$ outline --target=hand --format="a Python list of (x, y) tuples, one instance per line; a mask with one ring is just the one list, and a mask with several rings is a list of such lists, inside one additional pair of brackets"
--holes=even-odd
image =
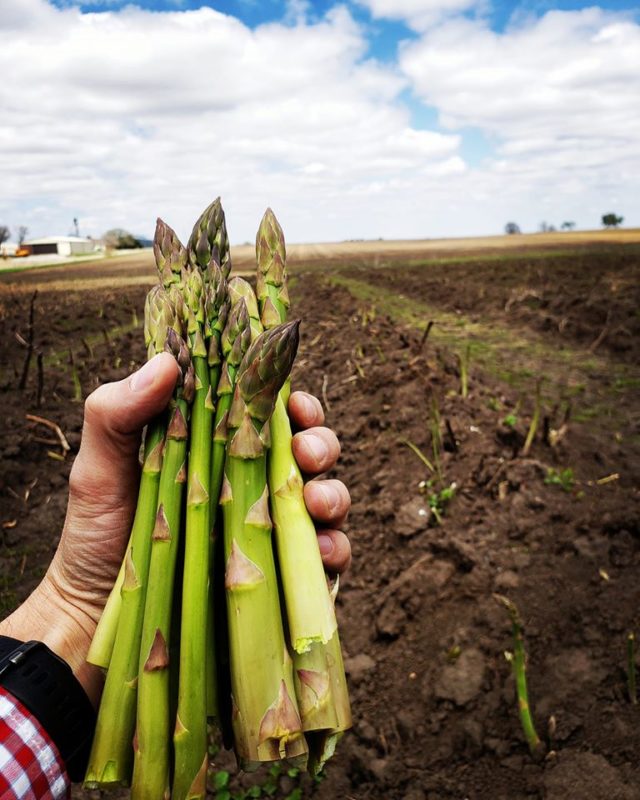
[[(136, 505), (139, 474), (138, 456), (141, 432), (145, 424), (165, 408), (172, 394), (178, 372), (174, 359), (169, 354), (160, 354), (124, 381), (103, 385), (87, 398), (81, 446), (70, 475), (67, 515), (59, 547), (41, 584), (15, 612), (0, 624), (0, 633), (23, 640), (34, 639), (45, 643), (69, 664), (92, 700), (98, 701), (102, 680), (101, 672), (84, 661), (94, 632), (122, 561)], [(327, 527), (318, 537), (326, 568), (337, 571), (344, 569), (350, 560), (349, 541), (336, 528), (343, 522), (349, 507), (349, 493), (340, 481), (314, 481), (305, 487), (305, 500), (312, 517)], [(313, 427), (294, 436), (294, 454), (302, 471), (308, 474), (317, 474), (333, 467), (339, 453), (339, 444), (334, 434), (326, 428)], [(291, 421), (301, 429), (322, 425), (323, 413), (317, 398), (298, 392), (291, 395), (290, 406)]]
[[(313, 480), (305, 484), (304, 496), (307, 509), (314, 521), (322, 526), (318, 531), (319, 548), (326, 568), (335, 572), (341, 572), (347, 569), (351, 560), (351, 550), (348, 538), (339, 528), (344, 524), (350, 507), (350, 496), (346, 487), (340, 480)], [(292, 449), (294, 456), (302, 472), (309, 476), (314, 476), (332, 469), (340, 454), (340, 444), (334, 432), (323, 426), (324, 414), (321, 404), (315, 396), (302, 392), (294, 392), (289, 399), (288, 410), (292, 423), (302, 430), (293, 437)]]

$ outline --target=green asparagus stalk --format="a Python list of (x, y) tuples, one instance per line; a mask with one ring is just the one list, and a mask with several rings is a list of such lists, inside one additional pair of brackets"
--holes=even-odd
[(244, 299), (250, 321), (251, 331), (251, 339), (253, 340), (262, 333), (264, 329), (260, 316), (256, 295), (252, 287), (247, 281), (237, 275), (229, 281), (228, 288), (229, 299), (232, 306), (236, 304), (240, 299)]
[[(125, 574), (125, 562), (124, 559), (98, 624), (87, 656), (87, 661), (106, 670), (109, 665), (115, 641), (122, 601), (122, 590)], [(162, 350), (163, 344), (158, 351), (154, 345), (157, 334), (158, 311), (150, 308), (157, 301), (157, 297), (161, 287), (155, 286), (148, 294), (145, 300), (145, 341), (147, 345), (149, 359)], [(155, 251), (158, 238), (165, 239), (165, 243), (170, 241), (169, 228), (156, 229), (156, 241), (153, 246)], [(162, 261), (162, 267), (158, 267), (163, 273), (165, 269), (166, 259), (158, 249), (158, 256)], [(162, 224), (159, 219), (158, 225)]]
[[(208, 716), (217, 720), (226, 738), (229, 733), (226, 723), (228, 715), (223, 695), (228, 694), (228, 664), (226, 641), (225, 602), (223, 586), (224, 578), (224, 550), (222, 541), (218, 542), (218, 506), (224, 469), (227, 435), (227, 421), (237, 370), (251, 341), (251, 333), (245, 298), (235, 296), (229, 299), (232, 303), (221, 339), (221, 349), (223, 357), (222, 369), (217, 388), (217, 398), (213, 438), (210, 501), (210, 601), (209, 608), (214, 610), (209, 616), (207, 655)], [(223, 694), (218, 700), (219, 689)]]
[[(326, 646), (318, 644), (314, 645), (311, 650), (325, 651), (329, 676), (332, 707), (336, 717), (335, 726), (325, 728), (320, 723), (324, 721), (321, 714), (312, 706), (311, 713), (305, 708), (305, 713), (302, 714), (308, 746), (310, 751), (308, 768), (312, 775), (318, 775), (328, 760), (333, 756), (338, 742), (345, 731), (352, 727), (352, 716), (338, 630), (336, 630), (331, 640)], [(294, 654), (294, 666), (299, 677), (300, 669), (304, 664), (305, 655)], [(339, 578), (337, 578), (331, 596), (334, 603), (339, 587)], [(320, 706), (321, 693), (317, 692), (317, 702)]]
[(186, 342), (170, 328), (167, 337), (167, 349), (174, 354), (183, 374), (170, 405), (170, 415), (160, 481), (157, 512), (152, 537), (151, 556), (139, 661), (137, 717), (132, 793), (132, 800), (157, 800), (169, 796), (169, 751), (170, 735), (169, 658), (170, 634), (175, 565), (177, 556), (186, 472), (185, 466), (188, 430), (187, 425), (189, 406), (195, 393), (195, 378)]
[(492, 595), (497, 603), (505, 608), (511, 620), (514, 648), (513, 653), (505, 651), (505, 657), (512, 667), (515, 677), (520, 719), (523, 732), (532, 756), (536, 758), (544, 754), (545, 748), (537, 733), (531, 713), (529, 701), (526, 674), (526, 656), (524, 644), (522, 623), (517, 608), (514, 603), (504, 596), (499, 594)]
[[(166, 421), (163, 417), (152, 422), (148, 427), (145, 439), (144, 456), (136, 513), (128, 546), (123, 564), (122, 599), (115, 640), (99, 711), (85, 782), (85, 788), (99, 788), (128, 785), (131, 779), (137, 688), (137, 677), (143, 614), (149, 568), (152, 535), (155, 521)], [(176, 324), (173, 309), (164, 291), (158, 286), (149, 293), (145, 307), (145, 334), (149, 358), (164, 349), (167, 328)]]
[(188, 313), (188, 344), (195, 375), (195, 395), (191, 411), (188, 466), (184, 563), (184, 579), (182, 587), (182, 602), (178, 704), (174, 736), (175, 766), (172, 797), (176, 800), (191, 798), (204, 798), (206, 788), (207, 756), (207, 704), (206, 671), (203, 667), (207, 660), (206, 646), (208, 609), (209, 557), (209, 504), (211, 445), (213, 414), (207, 349), (204, 337), (205, 315), (205, 288), (202, 274), (198, 268), (185, 275), (183, 292)]
[(230, 305), (227, 290), (227, 283), (217, 262), (213, 257), (204, 275), (205, 279), (205, 337), (207, 341), (207, 356), (209, 368), (209, 382), (211, 389), (207, 402), (213, 409), (215, 405), (214, 398), (219, 380), (222, 361), (222, 356), (220, 342), (223, 329), (224, 329)]
[(206, 269), (213, 258), (218, 262), (225, 278), (228, 278), (231, 268), (231, 258), (224, 213), (219, 196), (201, 214), (194, 227), (188, 243), (189, 258), (193, 267), (199, 265), (201, 269)]
[[(288, 380), (279, 394), (271, 420), (271, 448), (268, 459), (268, 475), (280, 573), (288, 621), (289, 643), (292, 649), (296, 690), (303, 727), (310, 750), (309, 770), (316, 775), (332, 755), (343, 732), (352, 726), (351, 713), (334, 608), (335, 594), (330, 594), (317, 542), (315, 526), (309, 515), (304, 501), (302, 476), (292, 453), (292, 433), (287, 408), (290, 387)], [(257, 288), (263, 325), (266, 329), (285, 321), (289, 306), (286, 270), (286, 251), (283, 231), (271, 209), (267, 209), (256, 236)]]
[(162, 219), (157, 218), (153, 249), (157, 267), (163, 286), (168, 289), (173, 284), (179, 284), (182, 279), (182, 273), (186, 266), (188, 257), (187, 252), (175, 233)]
[(286, 318), (290, 303), (286, 278), (286, 249), (283, 231), (272, 210), (268, 208), (263, 217), (256, 236), (256, 254), (258, 267), (256, 294), (260, 303), (261, 319), (266, 330), (280, 324)]
[[(292, 433), (286, 406), (288, 387), (287, 392), (278, 397), (271, 422), (271, 449), (268, 460), (271, 505), (278, 552), (278, 560), (288, 620), (288, 627), (292, 647), (296, 653), (306, 653), (316, 641), (326, 645), (335, 633), (337, 625), (335, 615), (317, 542), (315, 526), (307, 511), (303, 495), (304, 484), (298, 467), (292, 453)], [(262, 323), (267, 330), (285, 321), (289, 303), (286, 281), (286, 252), (283, 232), (271, 209), (266, 209), (256, 237), (257, 275), (257, 292), (260, 305)]]
[[(227, 284), (217, 259), (219, 255), (217, 248), (213, 248), (211, 260), (203, 273), (205, 281), (205, 334), (207, 344), (210, 389), (205, 403), (214, 414), (216, 406), (215, 400), (222, 367), (221, 335), (226, 323), (229, 307), (229, 300), (227, 294)], [(213, 720), (219, 717), (218, 704), (218, 686), (216, 656), (214, 577), (215, 545), (213, 530), (217, 509), (217, 500), (209, 488), (209, 575), (207, 609), (206, 674), (206, 695), (207, 717)]]
[[(233, 393), (238, 368), (249, 346), (251, 339), (250, 321), (244, 297), (238, 297), (232, 305), (222, 336), (221, 345), (224, 359), (221, 376), (217, 389), (218, 398), (216, 407), (213, 442), (211, 485), (211, 507), (217, 508), (223, 476), (227, 435), (227, 419)], [(213, 526), (216, 519), (211, 519)]]
[(228, 417), (228, 446), (221, 500), (223, 510), (226, 568), (225, 575), (231, 668), (232, 702), (232, 720), (237, 755), (242, 767), (248, 769), (263, 761), (306, 757), (306, 747), (296, 703), (291, 666), (283, 632), (274, 559), (271, 543), (266, 474), (266, 431), (277, 394), (288, 374), (297, 348), (298, 326), (296, 321), (259, 336), (248, 350), (239, 369), (233, 400)]
[(125, 562), (123, 561), (116, 579), (106, 603), (95, 631), (86, 659), (89, 663), (107, 670), (111, 661), (122, 604), (121, 594), (125, 575)]

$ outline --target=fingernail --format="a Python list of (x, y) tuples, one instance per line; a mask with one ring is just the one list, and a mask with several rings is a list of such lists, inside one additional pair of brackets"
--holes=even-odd
[(323, 439), (313, 434), (304, 434), (304, 441), (312, 456), (320, 463), (324, 462), (328, 455), (328, 449), (326, 444)]
[(318, 544), (321, 555), (325, 556), (330, 554), (333, 551), (334, 547), (331, 537), (325, 534), (319, 534), (317, 538), (318, 540)]
[(154, 381), (158, 371), (158, 360), (156, 356), (145, 364), (142, 368), (132, 375), (130, 379), (130, 389), (135, 392), (146, 390)]
[(300, 399), (301, 404), (303, 408), (303, 413), (306, 419), (311, 420), (315, 419), (316, 415), (316, 410), (315, 406), (313, 402), (310, 398), (303, 395)]
[(340, 495), (334, 486), (325, 484), (318, 484), (318, 488), (323, 495), (327, 508), (329, 514), (333, 513), (336, 509), (340, 501)]

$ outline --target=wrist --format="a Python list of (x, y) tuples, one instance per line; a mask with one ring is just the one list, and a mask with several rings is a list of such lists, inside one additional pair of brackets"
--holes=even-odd
[(0, 624), (0, 634), (24, 641), (30, 640), (41, 641), (68, 664), (94, 706), (98, 704), (103, 682), (101, 670), (86, 662), (86, 658), (96, 624), (92, 617), (83, 610), (69, 602), (57, 588), (54, 582), (47, 573), (40, 584), (21, 606)]

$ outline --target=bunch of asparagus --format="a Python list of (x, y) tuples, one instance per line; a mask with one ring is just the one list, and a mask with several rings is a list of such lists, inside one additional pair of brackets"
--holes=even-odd
[(218, 198), (200, 216), (185, 248), (171, 228), (158, 219), (153, 249), (161, 282), (149, 292), (145, 306), (145, 337), (149, 358), (166, 349), (175, 356), (181, 374), (167, 412), (147, 427), (137, 508), (122, 568), (97, 630), (88, 659), (106, 670), (105, 685), (85, 782), (87, 789), (131, 785), (134, 800), (205, 798), (209, 739), (216, 723), (245, 771), (282, 758), (317, 773), (332, 754), (342, 732), (351, 726), (351, 717), (334, 609), (336, 585), (330, 590), (322, 565), (313, 524), (304, 505), (302, 477), (291, 452), (292, 433), (287, 411), (289, 376), (298, 345), (298, 322), (287, 322), (288, 299), (283, 232), (270, 209), (265, 213), (256, 238), (257, 267), (256, 292), (240, 277), (229, 278), (231, 263), (224, 213)]

